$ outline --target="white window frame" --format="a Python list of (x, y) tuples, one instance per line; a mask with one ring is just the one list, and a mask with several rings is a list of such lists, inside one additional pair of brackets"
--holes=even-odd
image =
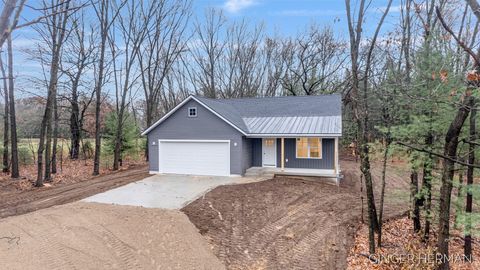
[[(197, 117), (198, 113), (197, 107), (188, 107), (187, 113), (188, 117), (195, 118), (193, 117)], [(194, 110), (195, 114), (196, 115), (191, 115), (190, 112), (192, 110)]]
[[(295, 138), (295, 155), (297, 159), (322, 159), (323, 155), (323, 142), (322, 138), (316, 137), (302, 137), (300, 138)], [(310, 157), (310, 146), (308, 143), (308, 139), (311, 138), (319, 139), (319, 157)], [(300, 157), (299, 158), (297, 149), (298, 147), (297, 140), (303, 138), (307, 139), (307, 157)]]

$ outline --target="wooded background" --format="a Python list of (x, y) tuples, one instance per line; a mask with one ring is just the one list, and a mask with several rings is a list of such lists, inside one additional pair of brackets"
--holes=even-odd
[[(480, 53), (479, 38), (480, 8), (476, 0), (389, 0), (384, 8), (376, 11), (378, 16), (371, 16), (371, 0), (345, 0), (346, 23), (349, 29), (346, 37), (337, 33), (332, 25), (311, 24), (295, 36), (267, 33), (264, 25), (242, 20), (229, 20), (220, 9), (206, 9), (201, 18), (192, 15), (192, 2), (185, 0), (134, 1), (120, 0), (55, 0), (45, 1), (5, 0), (0, 18), (0, 62), (4, 102), (3, 119), (3, 171), (15, 179), (21, 175), (18, 167), (34, 161), (37, 165), (36, 186), (40, 187), (56, 173), (59, 144), (66, 147), (70, 159), (93, 159), (92, 174), (99, 174), (101, 159), (112, 158), (112, 170), (117, 170), (131, 153), (131, 149), (144, 153), (148, 144), (139, 134), (190, 94), (201, 95), (212, 98), (231, 98), (341, 93), (343, 102), (344, 135), (342, 142), (355, 148), (365, 183), (371, 254), (381, 242), (384, 191), (377, 205), (374, 196), (370, 171), (373, 145), (381, 155), (383, 188), (388, 180), (387, 162), (392, 156), (406, 161), (411, 172), (411, 209), (412, 227), (428, 242), (433, 226), (438, 234), (437, 253), (447, 256), (450, 223), (463, 228), (465, 236), (465, 256), (470, 259), (472, 236), (476, 236), (480, 216), (474, 212), (475, 199), (480, 193), (475, 180), (480, 163), (476, 161), (477, 145), (476, 118), (478, 89), (480, 81)], [(15, 58), (20, 53), (40, 66), (39, 75), (20, 80), (23, 70), (14, 68)], [(15, 45), (15, 31), (26, 28), (33, 29), (38, 37), (33, 47), (18, 49)], [(25, 9), (33, 10), (39, 15), (31, 20), (21, 17)], [(447, 261), (438, 266), (443, 269), (449, 268)], [(392, 8), (396, 8), (396, 17), (389, 14)], [(386, 19), (390, 26), (384, 31)], [(452, 206), (457, 209), (452, 217)], [(374, 31), (365, 31), (367, 25)]]

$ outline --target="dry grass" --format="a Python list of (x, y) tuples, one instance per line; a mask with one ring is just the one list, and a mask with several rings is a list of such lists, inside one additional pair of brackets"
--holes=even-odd
[[(86, 160), (73, 160), (67, 159), (57, 165), (57, 174), (52, 175), (52, 181), (45, 184), (51, 186), (74, 183), (84, 181), (92, 178), (93, 166), (93, 160), (90, 159)], [(33, 189), (37, 174), (37, 166), (33, 164), (31, 165), (20, 166), (20, 171), (21, 179), (11, 179), (9, 175), (4, 173), (0, 173), (0, 194), (12, 193), (13, 192), (19, 192)], [(128, 169), (132, 165), (136, 165), (145, 164), (145, 161), (131, 160), (124, 160), (123, 165), (120, 170)], [(113, 172), (108, 167), (102, 166), (100, 170), (100, 175), (105, 175)]]

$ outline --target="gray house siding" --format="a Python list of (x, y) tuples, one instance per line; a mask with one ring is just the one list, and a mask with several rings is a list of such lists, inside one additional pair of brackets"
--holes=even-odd
[(262, 165), (262, 139), (260, 138), (253, 138), (249, 140), (251, 140), (252, 148), (252, 166), (259, 167), (263, 166)]
[[(306, 159), (296, 158), (296, 138), (285, 138), (285, 168), (301, 168), (324, 169), (334, 169), (334, 151), (335, 143), (334, 139), (328, 138), (322, 138), (322, 159)], [(281, 140), (277, 138), (277, 167), (281, 167)]]
[[(242, 155), (243, 143), (242, 134), (234, 128), (194, 100), (190, 100), (166, 119), (163, 122), (148, 133), (149, 151), (149, 161), (150, 171), (158, 171), (158, 160), (159, 156), (158, 149), (158, 139), (172, 139), (209, 140), (230, 140), (230, 174), (243, 174), (247, 163), (243, 166), (243, 160), (244, 156)], [(187, 117), (187, 111), (189, 107), (197, 107), (197, 117)], [(151, 144), (155, 141), (155, 145)]]
[(242, 175), (248, 168), (252, 167), (253, 155), (253, 153), (252, 140), (245, 137), (243, 137), (242, 140), (242, 149)]

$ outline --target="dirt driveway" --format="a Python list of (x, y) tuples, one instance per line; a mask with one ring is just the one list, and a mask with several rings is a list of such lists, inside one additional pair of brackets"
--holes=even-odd
[(0, 220), (0, 255), (1, 269), (137, 269), (224, 269), (223, 264), (215, 257), (206, 241), (202, 237), (184, 214), (175, 210), (151, 209), (138, 207), (79, 202), (44, 209), (23, 215), (5, 218)]
[(104, 191), (143, 179), (148, 177), (147, 166), (135, 166), (126, 170), (92, 178), (84, 181), (50, 187), (37, 188), (27, 191), (22, 192), (18, 191), (0, 195), (0, 218), (16, 215), (24, 214), (33, 211), (57, 205), (76, 201)]
[[(354, 234), (360, 222), (361, 214), (360, 186), (357, 171), (348, 171), (348, 168), (358, 168), (358, 164), (347, 164), (342, 166), (348, 174), (340, 187), (319, 181), (305, 181), (289, 178), (276, 178), (263, 182), (219, 187), (182, 209), (189, 218), (212, 245), (215, 253), (229, 269), (346, 269), (346, 258), (354, 239)], [(400, 214), (400, 209), (407, 209), (405, 205), (398, 202), (395, 198), (397, 192), (408, 188), (407, 178), (392, 175), (387, 186), (386, 217)], [(374, 172), (374, 176), (378, 176), (378, 172)]]

